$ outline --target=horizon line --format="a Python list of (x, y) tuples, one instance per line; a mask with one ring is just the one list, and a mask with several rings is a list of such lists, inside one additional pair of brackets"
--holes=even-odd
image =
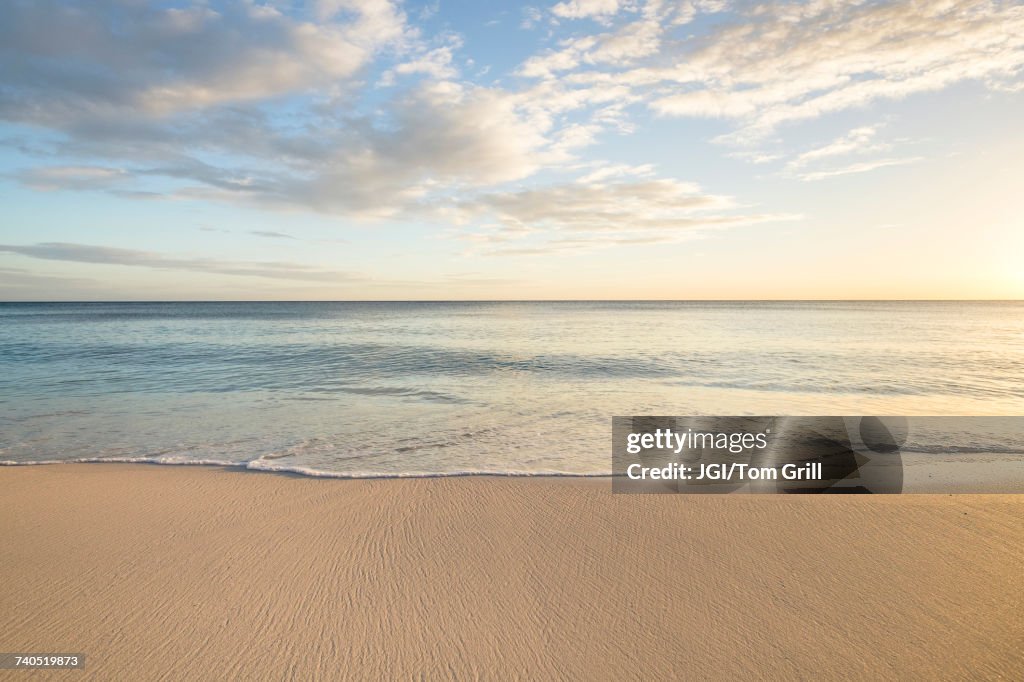
[(672, 299), (611, 299), (589, 298), (568, 299), (142, 299), (132, 300), (122, 299), (10, 300), (0, 300), (0, 304), (144, 304), (167, 303), (823, 303), (828, 302), (843, 303), (929, 302), (936, 303), (944, 302), (981, 303), (988, 302), (997, 303), (1024, 302), (1024, 298), (965, 298), (961, 299), (941, 298), (798, 298), (746, 299), (742, 298)]

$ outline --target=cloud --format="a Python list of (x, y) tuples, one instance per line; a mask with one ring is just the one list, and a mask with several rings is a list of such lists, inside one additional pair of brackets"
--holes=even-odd
[[(125, 191), (133, 181), (161, 177), (176, 180), (173, 196), (252, 204), (268, 207), (309, 210), (369, 218), (395, 215), (409, 209), (429, 193), (519, 180), (590, 140), (593, 130), (568, 126), (556, 134), (546, 110), (534, 110), (530, 99), (492, 88), (428, 82), (390, 99), (387, 118), (356, 116), (310, 124), (298, 130), (277, 129), (256, 113), (220, 112), (195, 123), (186, 122), (173, 127), (128, 124), (119, 131), (92, 131), (67, 143), (65, 152), (115, 157), (120, 166), (37, 168), (20, 173), (19, 182), (34, 187)], [(231, 165), (217, 165), (181, 153), (192, 145), (230, 155)]]
[(306, 161), (300, 172), (277, 178), (269, 177), (257, 181), (255, 192), (249, 187), (231, 187), (227, 191), (248, 193), (257, 200), (289, 206), (304, 206), (327, 212), (356, 213), (364, 215), (390, 215), (408, 208), (430, 193), (448, 188), (485, 186), (524, 178), (542, 167), (550, 157), (552, 142), (542, 133), (548, 124), (533, 120), (520, 109), (520, 100), (496, 89), (442, 83), (424, 85), (393, 104), (386, 126), (368, 120), (354, 122), (353, 129), (325, 138), (333, 151), (327, 157)]
[(625, 164), (620, 164), (600, 163), (594, 170), (579, 178), (577, 181), (584, 184), (597, 184), (610, 179), (626, 176), (652, 176), (656, 170), (652, 164), (633, 165)]
[[(35, 273), (25, 269), (0, 267), (0, 286), (5, 291), (4, 300), (14, 301), (123, 300), (152, 300), (156, 297), (210, 300), (209, 291), (180, 287), (169, 292), (165, 289), (140, 283), (128, 290), (114, 282), (80, 277), (67, 277)], [(476, 290), (523, 285), (523, 280), (504, 277), (490, 277), (477, 273), (449, 273), (433, 279), (423, 280), (371, 278), (350, 278), (336, 283), (337, 287), (325, 288), (317, 282), (296, 283), (288, 286), (286, 290), (290, 299), (312, 300), (325, 298), (325, 291), (331, 300), (337, 300), (338, 292), (343, 291), (354, 299), (379, 297), (376, 291), (394, 292), (397, 288), (422, 293), (429, 292), (434, 299), (449, 300), (453, 291)], [(251, 300), (269, 300), (282, 297), (281, 282), (270, 280), (260, 282), (249, 278), (221, 283), (217, 290), (221, 299), (244, 298)], [(394, 293), (385, 294), (386, 300), (393, 300)]]
[(321, 23), (327, 20), (337, 20), (339, 14), (346, 18), (346, 25), (353, 41), (366, 45), (375, 45), (402, 40), (410, 34), (405, 14), (400, 9), (401, 2), (393, 0), (315, 0), (312, 4), (316, 10), (315, 14)]
[(570, 0), (558, 3), (551, 8), (551, 13), (560, 18), (571, 19), (577, 19), (610, 16), (619, 12), (620, 4), (619, 0)]
[(639, 58), (657, 54), (661, 45), (661, 37), (663, 29), (657, 20), (643, 20), (630, 23), (615, 33), (603, 36), (587, 54), (586, 61), (593, 64), (601, 64), (608, 63), (616, 65), (623, 65)]
[(437, 80), (445, 80), (454, 78), (458, 73), (453, 64), (453, 52), (461, 47), (461, 40), (453, 39), (450, 44), (425, 51), (413, 59), (399, 64), (384, 73), (381, 79), (381, 85), (392, 85), (398, 76), (419, 75), (424, 75)]
[(899, 99), (914, 93), (938, 90), (965, 79), (997, 82), (1018, 78), (1024, 63), (1024, 7), (1016, 4), (978, 0), (913, 0), (889, 3), (851, 2), (779, 3), (754, 7), (738, 21), (725, 25), (676, 66), (662, 71), (654, 78), (664, 83), (678, 83), (680, 90), (653, 99), (652, 106), (660, 114), (733, 118), (744, 124), (740, 133), (728, 139), (739, 141), (757, 139), (784, 123), (808, 119), (885, 99)]
[(606, 43), (625, 47), (619, 56), (608, 46), (605, 60), (597, 54), (599, 42), (593, 35), (564, 42), (559, 50), (542, 53), (523, 62), (520, 75), (546, 79), (559, 72), (565, 83), (581, 89), (612, 84), (627, 87), (657, 114), (667, 117), (721, 118), (733, 121), (737, 130), (718, 139), (723, 142), (746, 145), (760, 142), (782, 125), (866, 105), (879, 100), (898, 100), (916, 93), (940, 90), (963, 81), (979, 81), (991, 89), (1012, 90), (1018, 86), (1024, 63), (1024, 5), (996, 0), (900, 0), (885, 3), (864, 0), (752, 3), (720, 16), (710, 30), (687, 36), (665, 34), (674, 24), (690, 22), (700, 13), (722, 13), (722, 3), (648, 3), (640, 18), (603, 35)]
[(483, 210), (496, 216), (500, 222), (511, 226), (550, 227), (559, 230), (598, 231), (626, 231), (650, 229), (673, 229), (692, 226), (695, 221), (690, 217), (694, 212), (731, 207), (728, 198), (702, 194), (695, 185), (671, 180), (654, 180), (600, 184), (569, 184), (487, 195), (462, 206), (474, 210)]
[(249, 234), (262, 237), (274, 239), (281, 239), (296, 240), (297, 238), (292, 235), (274, 231), (258, 230), (249, 231)]
[[(489, 254), (525, 255), (535, 248), (548, 252), (586, 246), (617, 245), (671, 241), (692, 237), (697, 232), (768, 222), (794, 219), (799, 216), (789, 215), (740, 212), (731, 197), (707, 194), (694, 184), (665, 179), (616, 180), (611, 182), (592, 181), (592, 176), (578, 182), (532, 189), (486, 194), (460, 204), (458, 222), (491, 225), (489, 230), (475, 230), (461, 236), (472, 243), (487, 245), (519, 241), (539, 235), (556, 236), (540, 244), (506, 246)], [(636, 174), (646, 174), (646, 168)]]
[(35, 273), (21, 268), (0, 267), (0, 285), (10, 293), (5, 296), (5, 300), (15, 300), (22, 291), (29, 291), (35, 297), (44, 292), (59, 292), (55, 298), (63, 298), (69, 289), (75, 289), (79, 290), (92, 287), (97, 283), (89, 278), (76, 278), (47, 275)]
[(877, 132), (877, 126), (863, 126), (854, 129), (826, 145), (809, 150), (799, 154), (786, 165), (790, 169), (796, 169), (821, 160), (832, 157), (853, 154), (862, 154), (871, 152), (889, 150), (890, 144), (873, 142)]
[(764, 164), (773, 162), (783, 158), (783, 154), (776, 152), (768, 152), (757, 150), (740, 150), (726, 154), (730, 158), (734, 158), (746, 161), (753, 164)]
[[(596, 34), (562, 40), (558, 50), (547, 50), (526, 60), (517, 71), (518, 75), (529, 78), (553, 78), (560, 73), (574, 70), (583, 65), (606, 66), (614, 70), (612, 74), (623, 74), (621, 67), (628, 66), (645, 57), (662, 58), (663, 36), (667, 30), (691, 21), (699, 11), (716, 12), (721, 9), (720, 4), (706, 0), (693, 2), (667, 3), (657, 0), (649, 0), (643, 7), (638, 19), (625, 22), (611, 30)], [(567, 18), (596, 17), (605, 25), (614, 25), (609, 17), (627, 9), (632, 15), (638, 11), (637, 5), (632, 3), (604, 2), (599, 0), (593, 3), (563, 3), (554, 7), (553, 14)], [(603, 73), (599, 70), (590, 74), (599, 82)], [(627, 77), (621, 82), (631, 85), (631, 79)]]
[(520, 23), (520, 28), (524, 30), (530, 30), (540, 23), (543, 17), (541, 10), (532, 6), (527, 6), (522, 8), (522, 19)]
[(223, 261), (205, 258), (189, 258), (168, 256), (154, 252), (109, 247), (58, 242), (47, 242), (30, 245), (0, 244), (0, 252), (11, 253), (38, 259), (96, 264), (141, 267), (153, 269), (186, 271), (236, 276), (302, 281), (331, 282), (341, 282), (352, 279), (352, 274), (322, 269), (302, 264), (283, 262), (265, 262)]
[(574, 69), (580, 64), (585, 45), (593, 45), (593, 38), (588, 38), (569, 42), (565, 48), (557, 51), (548, 51), (544, 54), (531, 57), (518, 70), (519, 75), (530, 78), (554, 78), (557, 73)]
[(32, 168), (12, 175), (17, 181), (28, 187), (41, 191), (109, 189), (124, 181), (129, 175), (122, 169), (96, 166), (52, 166)]
[[(595, 138), (596, 126), (569, 124), (527, 94), (451, 80), (461, 39), (446, 33), (443, 46), (428, 49), (394, 2), (345, 0), (320, 2), (285, 13), (270, 6), (227, 0), (184, 9), (102, 0), (94, 4), (10, 3), (0, 5), (0, 119), (53, 131), (46, 154), (62, 158), (62, 165), (22, 170), (15, 179), (32, 188), (106, 191), (124, 197), (153, 198), (157, 186), (166, 196), (325, 212), (359, 219), (402, 216), (426, 198), (520, 179), (566, 159)], [(384, 79), (420, 75), (428, 77), (375, 100), (375, 109), (363, 107), (361, 75), (384, 52), (395, 60)]]
[(810, 172), (799, 175), (800, 179), (806, 181), (815, 181), (838, 176), (868, 172), (880, 168), (910, 164), (921, 161), (924, 157), (907, 157), (905, 158), (888, 158), (856, 163), (840, 168)]
[(574, 70), (582, 64), (611, 64), (619, 66), (630, 63), (637, 59), (656, 54), (661, 42), (662, 28), (656, 20), (643, 20), (630, 23), (615, 31), (563, 41), (560, 50), (550, 50), (530, 58), (519, 67), (517, 74), (529, 78), (555, 78), (559, 73)]
[[(475, 84), (459, 73), (461, 38), (450, 34), (423, 37), (395, 1), (327, 0), (302, 5), (211, 2), (185, 8), (110, 0), (92, 3), (0, 3), (0, 119), (44, 131), (36, 142), (60, 161), (18, 172), (16, 179), (32, 189), (103, 191), (125, 197), (213, 200), (275, 209), (308, 210), (355, 219), (420, 220), (424, 215), (487, 216), (505, 229), (577, 231), (628, 233), (724, 226), (776, 218), (721, 205), (697, 209), (713, 198), (680, 181), (653, 178), (653, 170), (636, 163), (596, 164), (585, 152), (613, 133), (630, 133), (645, 108), (664, 117), (714, 117), (728, 120), (732, 131), (722, 142), (760, 142), (784, 124), (969, 80), (1011, 90), (1024, 67), (1024, 6), (987, 0), (830, 1), (754, 3), (582, 0), (557, 2), (548, 13), (524, 9), (528, 22), (548, 21), (558, 38), (489, 85)], [(791, 158), (789, 171), (814, 180), (911, 161), (898, 156), (825, 170), (816, 165), (849, 154), (888, 151), (871, 128), (862, 128)], [(741, 151), (754, 163), (775, 160), (779, 155), (755, 148)]]
[(335, 10), (345, 10), (352, 18), (321, 22), (289, 16), (269, 5), (235, 2), (181, 8), (112, 0), (98, 0), (92, 3), (5, 2), (0, 14), (0, 55), (5, 65), (0, 92), (0, 113), (4, 118), (37, 124), (66, 125), (84, 119), (124, 115), (157, 117), (221, 104), (265, 99), (319, 88), (329, 91), (355, 76), (379, 48), (402, 39), (406, 31), (403, 15), (389, 2), (339, 2), (320, 5), (319, 18), (332, 17)]

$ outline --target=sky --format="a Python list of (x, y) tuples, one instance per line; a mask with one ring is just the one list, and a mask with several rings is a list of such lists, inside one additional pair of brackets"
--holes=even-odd
[(550, 3), (365, 0), (191, 2), (10, 0), (0, 10), (0, 300), (821, 299), (1024, 299), (1024, 4), (983, 0), (744, 2), (725, 0), (568, 0)]

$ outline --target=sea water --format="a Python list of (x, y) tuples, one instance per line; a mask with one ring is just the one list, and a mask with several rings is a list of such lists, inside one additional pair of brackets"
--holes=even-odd
[[(600, 475), (609, 473), (612, 415), (1001, 415), (1024, 414), (1024, 302), (271, 302), (249, 303), (0, 303), (0, 462), (11, 464), (92, 460), (227, 464), (316, 475), (381, 476), (475, 473)], [(913, 442), (918, 451), (949, 446), (948, 437), (941, 443)], [(998, 443), (999, 451), (1024, 451), (1024, 443)]]

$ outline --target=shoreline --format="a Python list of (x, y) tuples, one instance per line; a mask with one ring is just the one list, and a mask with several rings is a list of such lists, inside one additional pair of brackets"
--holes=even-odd
[[(1022, 597), (1016, 586), (1024, 560), (1024, 495), (767, 496), (763, 495), (612, 495), (607, 479), (554, 477), (459, 477), (412, 479), (321, 479), (304, 476), (246, 476), (243, 469), (125, 464), (97, 466), (0, 467), (0, 532), (6, 541), (0, 564), (0, 648), (7, 651), (53, 649), (86, 654), (86, 679), (350, 677), (667, 677), (805, 676), (813, 670), (816, 677), (1017, 677), (1024, 671)], [(0, 671), (0, 679), (17, 679), (18, 672)]]
[[(949, 454), (907, 452), (902, 454), (905, 480), (903, 494), (1024, 494), (1024, 453), (983, 453)], [(613, 479), (616, 475), (610, 472), (518, 471), (476, 471), (387, 473), (383, 472), (335, 472), (300, 466), (253, 466), (254, 460), (247, 462), (146, 458), (85, 458), (73, 460), (16, 461), (0, 460), (0, 470), (7, 468), (101, 465), (180, 467), (203, 469), (222, 469), (226, 471), (295, 476), (302, 478), (332, 480), (419, 480), (459, 478), (532, 479)], [(746, 494), (741, 490), (732, 494)]]

